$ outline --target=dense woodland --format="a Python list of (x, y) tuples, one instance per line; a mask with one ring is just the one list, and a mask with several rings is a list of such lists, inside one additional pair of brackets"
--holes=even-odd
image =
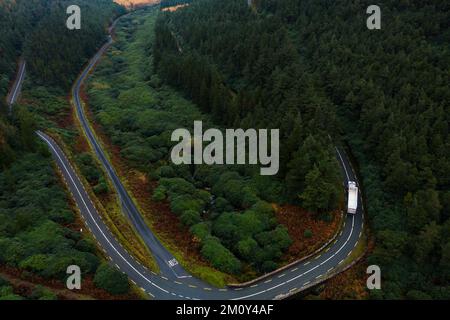
[[(70, 206), (69, 198), (57, 175), (47, 148), (35, 135), (35, 130), (55, 126), (54, 121), (63, 108), (67, 106), (65, 99), (67, 90), (83, 65), (105, 40), (105, 28), (114, 17), (124, 10), (107, 0), (85, 1), (66, 1), (18, 0), (14, 1), (0, 1), (0, 115), (0, 265), (20, 271), (25, 279), (29, 276), (38, 276), (45, 280), (65, 280), (67, 266), (74, 264), (79, 265), (84, 275), (91, 275), (96, 286), (114, 294), (127, 293), (129, 286), (128, 281), (115, 269), (103, 264), (94, 242), (75, 229), (75, 213)], [(12, 115), (6, 113), (5, 97), (16, 71), (17, 61), (21, 55), (27, 60), (27, 82), (24, 88), (29, 99), (26, 105), (14, 105)], [(57, 296), (38, 286), (29, 298), (14, 294), (14, 286), (0, 278), (0, 299), (53, 299)], [(66, 7), (71, 4), (79, 4), (82, 11), (82, 30), (69, 32), (65, 26)], [(92, 160), (85, 155), (79, 155), (83, 173), (91, 180), (103, 178), (91, 166)], [(98, 180), (98, 192), (102, 192), (105, 184)]]
[[(169, 201), (171, 209), (198, 239), (203, 256), (215, 267), (229, 273), (240, 274), (253, 270), (267, 272), (277, 267), (283, 253), (291, 242), (286, 230), (275, 221), (271, 202), (293, 202), (324, 216), (342, 200), (341, 177), (333, 149), (334, 143), (345, 143), (354, 156), (361, 175), (375, 247), (367, 262), (380, 265), (383, 277), (382, 290), (370, 292), (373, 298), (450, 299), (450, 161), (449, 157), (450, 89), (450, 4), (445, 1), (382, 1), (382, 31), (367, 31), (365, 12), (371, 1), (279, 0), (254, 0), (251, 8), (245, 0), (194, 0), (188, 7), (173, 13), (162, 13), (157, 22), (147, 21), (140, 33), (132, 33), (138, 21), (126, 20), (122, 40), (117, 42), (91, 83), (89, 93), (95, 116), (125, 158), (158, 182), (153, 201)], [(63, 279), (68, 263), (78, 263), (86, 273), (94, 274), (94, 284), (113, 293), (128, 291), (128, 281), (114, 269), (101, 263), (93, 243), (70, 228), (75, 216), (68, 204), (68, 198), (56, 177), (46, 148), (37, 141), (33, 131), (59, 112), (64, 95), (84, 63), (105, 39), (105, 25), (124, 10), (106, 0), (53, 1), (33, 0), (0, 1), (0, 111), (5, 113), (4, 99), (15, 71), (18, 57), (25, 56), (32, 80), (28, 89), (41, 100), (36, 108), (15, 107), (13, 116), (0, 115), (0, 263), (49, 279)], [(275, 179), (259, 177), (251, 167), (225, 168), (198, 166), (173, 166), (169, 164), (170, 134), (174, 128), (191, 126), (199, 118), (210, 126), (281, 129), (281, 171)], [(80, 153), (76, 159), (84, 175), (97, 186), (96, 192), (103, 193), (106, 186), (101, 173), (95, 170), (89, 155)], [(65, 8), (71, 3), (82, 7), (82, 30), (69, 32), (65, 27)], [(0, 299), (19, 299), (8, 282), (0, 278)], [(38, 287), (34, 298), (54, 298), (53, 294)], [(183, 98), (166, 84), (182, 92), (192, 103)]]
[[(120, 278), (121, 274), (114, 269), (109, 277), (102, 275), (107, 267), (103, 266), (97, 270), (101, 262), (95, 245), (92, 240), (82, 236), (78, 229), (74, 229), (75, 214), (69, 205), (69, 198), (54, 171), (52, 159), (45, 145), (39, 142), (34, 132), (36, 125), (31, 114), (21, 107), (12, 119), (6, 120), (1, 116), (0, 121), (0, 189), (0, 264), (23, 270), (22, 274), (26, 280), (27, 274), (33, 274), (47, 280), (56, 279), (63, 281), (67, 276), (66, 272), (67, 266), (74, 264), (79, 265), (84, 275), (94, 275), (99, 278), (96, 284), (112, 293), (125, 293), (123, 287), (128, 288), (128, 281)], [(20, 298), (13, 294), (11, 286), (0, 283), (0, 299)], [(113, 286), (111, 280), (118, 277), (119, 281)]]
[(281, 128), (284, 144), (281, 148), (285, 167), (280, 178), (285, 180), (288, 194), (296, 195), (306, 207), (310, 203), (320, 208), (319, 203), (309, 202), (306, 190), (316, 183), (324, 183), (329, 204), (334, 197), (333, 186), (334, 174), (328, 134), (336, 141), (341, 140), (348, 144), (359, 165), (368, 206), (368, 212), (376, 245), (368, 263), (380, 265), (383, 277), (383, 290), (371, 292), (373, 298), (450, 299), (450, 162), (449, 151), (450, 95), (450, 3), (443, 1), (382, 1), (382, 31), (369, 31), (366, 27), (366, 9), (372, 2), (348, 0), (336, 2), (311, 0), (255, 0), (250, 8), (244, 0), (196, 0), (187, 8), (162, 15), (157, 24), (154, 57), (155, 66), (164, 80), (180, 89), (214, 119), (228, 125)]
[[(0, 97), (5, 96), (11, 79), (16, 69), (16, 62), (19, 56), (23, 56), (28, 64), (28, 72), (39, 82), (46, 85), (58, 86), (67, 89), (72, 83), (87, 58), (91, 56), (105, 39), (105, 28), (113, 17), (123, 13), (125, 9), (107, 0), (78, 0), (74, 1), (64, 0), (45, 1), (41, 0), (1, 0), (0, 5), (0, 27), (2, 31), (0, 35)], [(81, 30), (73, 31), (67, 29), (66, 24), (67, 15), (66, 8), (70, 5), (79, 5), (81, 10)]]
[[(285, 198), (289, 201), (302, 204), (306, 208), (313, 211), (326, 211), (337, 207), (342, 194), (341, 177), (332, 142), (328, 135), (334, 136), (337, 130), (336, 115), (332, 105), (320, 92), (315, 92), (309, 76), (299, 62), (300, 56), (284, 27), (265, 19), (258, 20), (244, 2), (231, 1), (230, 3), (193, 3), (191, 8), (171, 14), (162, 15), (157, 24), (155, 32), (154, 65), (161, 77), (172, 85), (183, 90), (203, 112), (210, 114), (215, 122), (224, 126), (238, 128), (280, 128), (280, 170), (278, 177), (283, 184)], [(209, 12), (213, 7), (217, 14), (210, 16)], [(195, 18), (190, 14), (201, 14)]]
[(147, 174), (150, 179), (158, 182), (153, 194), (153, 202), (169, 202), (171, 211), (180, 218), (181, 223), (189, 227), (199, 246), (200, 253), (216, 268), (227, 273), (249, 278), (256, 273), (271, 271), (277, 267), (283, 254), (292, 242), (287, 230), (277, 222), (270, 202), (279, 202), (283, 195), (281, 183), (270, 178), (252, 174), (255, 168), (243, 166), (176, 166), (170, 162), (170, 150), (174, 144), (170, 139), (173, 130), (180, 127), (192, 128), (194, 120), (204, 120), (204, 128), (216, 125), (208, 116), (170, 87), (163, 85), (158, 75), (154, 71), (150, 57), (157, 10), (148, 14), (140, 13), (119, 22), (116, 41), (92, 77), (88, 86), (89, 104), (97, 121), (105, 131), (112, 144), (120, 148), (120, 155), (133, 167)]

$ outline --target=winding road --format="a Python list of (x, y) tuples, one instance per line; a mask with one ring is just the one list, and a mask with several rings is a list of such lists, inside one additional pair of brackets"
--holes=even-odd
[(16, 78), (14, 82), (10, 92), (7, 96), (6, 100), (7, 104), (9, 107), (9, 112), (13, 111), (12, 110), (12, 106), (17, 100), (20, 94), (23, 81), (25, 77), (26, 66), (26, 62), (22, 59), (20, 59), (19, 63), (19, 67)]
[[(150, 271), (125, 250), (104, 222), (90, 199), (74, 169), (62, 150), (53, 139), (41, 131), (37, 132), (38, 136), (48, 145), (70, 191), (81, 213), (82, 218), (102, 249), (114, 265), (127, 275), (131, 281), (152, 297), (156, 299), (169, 299), (214, 300), (273, 299), (294, 292), (298, 292), (312, 284), (326, 278), (329, 274), (345, 266), (346, 261), (357, 245), (363, 234), (364, 218), (361, 195), (359, 194), (359, 207), (355, 215), (347, 215), (342, 229), (334, 242), (318, 254), (307, 260), (264, 278), (246, 287), (239, 287), (215, 288), (188, 274), (176, 261), (173, 256), (161, 243), (145, 223), (136, 206), (124, 187), (94, 134), (85, 115), (80, 96), (80, 88), (101, 57), (114, 41), (109, 35), (108, 41), (90, 61), (77, 80), (72, 90), (75, 107), (84, 132), (95, 152), (108, 174), (122, 203), (123, 210), (154, 256), (160, 268), (160, 274)], [(347, 185), (347, 181), (358, 181), (354, 171), (344, 151), (336, 147), (336, 154), (342, 169), (344, 179), (343, 184)], [(110, 34), (117, 21), (116, 19), (109, 30)]]

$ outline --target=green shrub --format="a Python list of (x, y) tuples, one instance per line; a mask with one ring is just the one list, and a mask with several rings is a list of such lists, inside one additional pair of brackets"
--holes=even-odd
[(192, 199), (192, 197), (188, 195), (181, 195), (183, 196), (178, 196), (171, 199), (171, 208), (172, 212), (178, 215), (182, 214), (186, 211), (191, 210), (199, 212), (203, 211), (204, 205), (202, 201), (194, 199)]
[(245, 239), (238, 242), (237, 247), (238, 252), (241, 258), (242, 258), (248, 261), (253, 261), (257, 250), (259, 249), (258, 243), (252, 238), (251, 239), (250, 237)]
[(175, 173), (174, 169), (170, 166), (163, 166), (158, 169), (158, 174), (160, 178), (171, 178), (175, 177)]
[(7, 286), (9, 285), (9, 282), (7, 280), (0, 276), (0, 287)]
[(192, 226), (202, 221), (202, 219), (199, 213), (199, 212), (192, 210), (187, 210), (182, 214), (180, 218), (182, 223), (187, 226)]
[(13, 288), (9, 286), (5, 286), (1, 287), (0, 285), (0, 301), (20, 300), (24, 300), (24, 298), (18, 295), (14, 294), (13, 289)]
[(276, 270), (278, 266), (277, 265), (274, 261), (266, 261), (262, 264), (261, 271), (265, 273), (267, 273)]
[(313, 234), (313, 233), (310, 229), (306, 229), (304, 232), (304, 237), (308, 239), (311, 238), (312, 238)]
[(214, 206), (217, 211), (218, 212), (220, 213), (233, 210), (233, 208), (229, 202), (224, 198), (222, 197), (218, 197), (215, 201)]
[(48, 289), (40, 285), (37, 285), (33, 290), (29, 298), (35, 300), (57, 300), (57, 297), (55, 293)]
[(96, 195), (100, 195), (105, 194), (108, 192), (108, 186), (106, 182), (102, 179), (100, 179), (100, 181), (93, 189), (93, 190)]
[(115, 268), (103, 262), (98, 268), (95, 274), (94, 279), (94, 284), (99, 288), (103, 289), (112, 294), (118, 295), (119, 294), (124, 294), (128, 293), (130, 287), (127, 276)]
[(239, 260), (226, 248), (222, 245), (218, 239), (213, 237), (208, 237), (210, 238), (205, 239), (201, 252), (204, 257), (209, 260), (214, 267), (220, 270), (228, 273), (235, 274), (239, 273), (241, 269), (241, 264)]
[(72, 223), (75, 221), (75, 216), (72, 211), (71, 211), (67, 209), (60, 209), (58, 208), (57, 210), (53, 210), (49, 211), (48, 216), (48, 218), (55, 222), (59, 224), (63, 224), (64, 225)]
[(160, 185), (164, 186), (167, 190), (168, 192), (170, 197), (173, 197), (175, 195), (179, 195), (188, 194), (192, 195), (196, 193), (197, 190), (193, 184), (181, 178), (164, 178), (160, 180)]
[(158, 201), (158, 202), (162, 201), (166, 199), (166, 191), (164, 187), (160, 186), (159, 187), (155, 189), (153, 194), (152, 198), (154, 201)]
[(202, 222), (192, 226), (190, 230), (192, 234), (198, 238), (202, 241), (211, 234), (207, 223), (203, 222)]
[(432, 300), (432, 297), (429, 295), (421, 291), (417, 290), (411, 290), (407, 292), (406, 296), (408, 300)]
[(80, 239), (76, 244), (75, 248), (80, 251), (85, 252), (95, 253), (96, 252), (96, 248), (95, 244), (92, 240), (88, 239)]
[(77, 155), (76, 158), (75, 158), (82, 173), (89, 183), (94, 183), (96, 182), (100, 179), (101, 173), (97, 167), (95, 161), (89, 153), (84, 153)]
[(204, 190), (199, 190), (196, 195), (197, 198), (201, 200), (205, 203), (210, 203), (212, 197), (210, 193)]

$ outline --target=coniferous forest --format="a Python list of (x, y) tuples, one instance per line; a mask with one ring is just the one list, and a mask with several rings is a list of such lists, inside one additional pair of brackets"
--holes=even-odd
[[(95, 277), (96, 287), (105, 289), (112, 294), (122, 294), (128, 292), (128, 279), (104, 262), (92, 239), (80, 233), (75, 211), (54, 166), (48, 148), (39, 141), (35, 133), (39, 126), (36, 110), (31, 110), (21, 104), (14, 105), (10, 115), (5, 102), (7, 92), (16, 72), (19, 56), (27, 61), (28, 90), (42, 84), (50, 91), (59, 92), (69, 89), (82, 66), (106, 39), (105, 30), (110, 21), (125, 10), (104, 0), (74, 1), (52, 1), (18, 0), (14, 1), (0, 1), (0, 209), (0, 274), (6, 269), (18, 272), (24, 280), (39, 278), (43, 283), (58, 280), (64, 282), (67, 276), (66, 269), (68, 265), (75, 264), (82, 266), (84, 276)], [(15, 287), (0, 275), (0, 300), (27, 299), (58, 299), (57, 293), (37, 284), (30, 292), (18, 293)], [(65, 27), (65, 8), (75, 2), (88, 13), (84, 18), (86, 32), (81, 32), (74, 38)], [(48, 116), (52, 111), (46, 95), (43, 109)], [(61, 108), (59, 99), (56, 110)], [(110, 283), (113, 278), (118, 281)]]
[[(358, 288), (344, 298), (450, 300), (450, 1), (434, 0), (383, 0), (377, 4), (381, 9), (381, 30), (369, 30), (366, 25), (370, 0), (162, 0), (160, 6), (137, 10), (118, 22), (112, 42), (80, 90), (87, 120), (149, 230), (188, 273), (215, 287), (197, 289), (221, 295), (230, 282), (245, 282), (265, 275), (314, 251), (344, 228), (346, 219), (346, 189), (336, 147), (346, 151), (357, 175), (367, 218), (354, 248), (341, 262), (351, 263), (360, 252), (363, 259), (349, 272), (375, 264), (381, 268), (383, 290), (366, 290), (366, 270), (339, 278), (335, 283), (344, 283), (342, 290)], [(67, 265), (80, 265), (87, 287), (77, 298), (149, 298), (123, 269), (119, 271), (102, 251), (84, 223), (46, 145), (36, 136), (36, 130), (44, 130), (60, 144), (107, 227), (131, 256), (155, 275), (153, 255), (120, 206), (119, 198), (84, 134), (70, 97), (73, 84), (83, 67), (108, 39), (108, 25), (127, 10), (110, 0), (0, 0), (0, 300), (68, 298), (56, 289), (65, 285)], [(175, 165), (170, 159), (172, 131), (179, 128), (189, 128), (200, 119), (206, 128), (280, 129), (280, 168), (276, 176), (261, 176), (255, 165), (211, 166), (203, 164)], [(26, 75), (20, 101), (12, 106), (11, 114), (5, 100), (21, 60), (26, 61)], [(82, 29), (75, 32), (66, 28), (67, 6), (76, 4), (82, 9)], [(257, 282), (262, 293), (278, 287), (277, 282), (293, 278), (294, 270)], [(176, 290), (186, 279), (178, 278), (169, 290)], [(326, 285), (304, 293), (311, 298)], [(325, 250), (304, 265), (324, 254)]]
[(371, 1), (255, 0), (249, 10), (247, 1), (197, 0), (185, 9), (162, 15), (157, 23), (154, 51), (154, 64), (163, 79), (180, 90), (216, 121), (231, 126), (280, 128), (282, 139), (282, 165), (281, 176), (291, 200), (297, 199), (304, 207), (321, 208), (321, 204), (308, 198), (313, 179), (319, 175), (329, 204), (334, 197), (330, 147), (333, 143), (328, 137), (347, 144), (357, 162), (364, 186), (371, 228), (375, 241), (375, 247), (370, 254), (369, 263), (379, 265), (383, 272), (384, 290), (372, 292), (373, 298), (449, 299), (450, 295), (450, 160), (449, 156), (450, 90), (450, 3), (443, 1), (383, 1), (380, 5), (382, 9), (382, 30), (371, 31), (366, 28), (366, 10)]

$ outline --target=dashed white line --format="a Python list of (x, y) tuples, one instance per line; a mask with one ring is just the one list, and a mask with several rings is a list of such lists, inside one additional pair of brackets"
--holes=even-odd
[(301, 274), (286, 281), (270, 288), (251, 294), (244, 296), (232, 299), (233, 300), (240, 300), (253, 297), (261, 294), (275, 289), (281, 286), (296, 280), (301, 277), (313, 271), (333, 258), (345, 247), (350, 240), (353, 233), (354, 227), (355, 216), (352, 216), (352, 225), (350, 233), (343, 245), (331, 256), (324, 261)]
[[(153, 286), (166, 293), (170, 293), (168, 291), (160, 287), (151, 281), (147, 278), (132, 265), (115, 247), (101, 229), (94, 217), (91, 211), (87, 205), (77, 185), (65, 164), (58, 152), (49, 140), (38, 131), (38, 135), (44, 140), (45, 140), (50, 147), (54, 152), (60, 161), (60, 162), (70, 179), (80, 198), (84, 205), (84, 206), (93, 222), (101, 234), (105, 239), (111, 247), (121, 259), (141, 277), (146, 281)], [(113, 258), (109, 257), (111, 260)]]

